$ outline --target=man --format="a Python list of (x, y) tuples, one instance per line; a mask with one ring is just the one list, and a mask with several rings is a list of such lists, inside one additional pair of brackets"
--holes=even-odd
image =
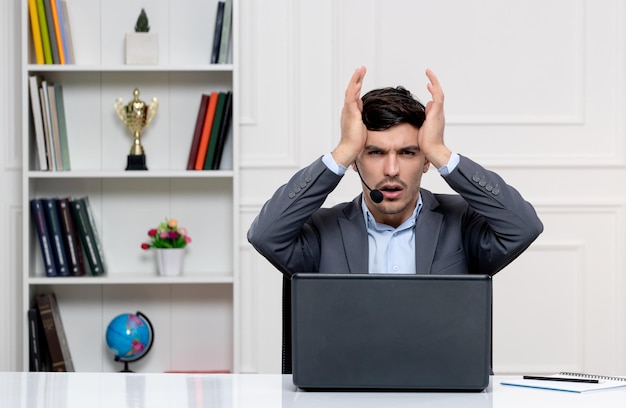
[[(499, 176), (467, 158), (451, 152), (444, 142), (444, 95), (437, 78), (431, 70), (425, 71), (429, 81), (427, 88), (433, 98), (425, 107), (401, 87), (374, 90), (359, 98), (366, 69), (360, 66), (354, 73), (347, 87), (341, 118), (341, 140), (334, 150), (298, 172), (269, 199), (248, 230), (248, 241), (278, 269), (288, 276), (297, 272), (349, 273), (494, 274), (506, 266), (525, 250), (544, 229), (532, 206)], [(349, 165), (360, 174), (363, 192), (352, 201), (329, 208), (320, 207), (338, 184)], [(420, 187), (421, 177), (433, 164), (456, 194), (434, 194)]]

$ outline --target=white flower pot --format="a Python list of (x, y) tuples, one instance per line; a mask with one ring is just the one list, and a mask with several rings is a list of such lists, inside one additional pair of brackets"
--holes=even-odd
[(156, 257), (159, 276), (180, 276), (182, 272), (185, 254), (185, 248), (175, 248), (171, 249), (163, 248), (158, 248), (156, 251)]
[(125, 37), (125, 60), (127, 65), (153, 65), (158, 64), (158, 35), (154, 33), (127, 33)]

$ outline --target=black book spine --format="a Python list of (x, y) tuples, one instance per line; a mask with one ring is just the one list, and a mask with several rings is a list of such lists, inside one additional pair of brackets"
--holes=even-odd
[(217, 6), (214, 33), (211, 58), (211, 63), (217, 63), (219, 59), (219, 55), (221, 40), (222, 29), (224, 13), (225, 1), (218, 1)]
[(51, 243), (51, 238), (48, 231), (43, 201), (42, 199), (31, 199), (31, 209), (36, 230), (40, 245), (45, 272), (46, 276), (51, 277), (59, 276), (54, 259), (53, 251)]

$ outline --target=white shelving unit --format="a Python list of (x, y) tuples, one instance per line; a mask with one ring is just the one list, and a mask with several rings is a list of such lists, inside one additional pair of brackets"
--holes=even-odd
[[(146, 357), (130, 365), (131, 370), (139, 372), (162, 372), (168, 370), (237, 370), (237, 359), (238, 203), (238, 102), (237, 40), (238, 0), (233, 1), (233, 16), (231, 64), (210, 64), (217, 0), (148, 0), (143, 2), (123, 0), (67, 0), (76, 58), (76, 65), (35, 65), (26, 0), (22, 0), (22, 72), (23, 164), (23, 319), (36, 294), (51, 291), (57, 296), (76, 371), (120, 371), (123, 364), (114, 362), (105, 342), (105, 331), (110, 320), (121, 313), (140, 311), (149, 317), (155, 329), (154, 345)], [(29, 204), (33, 197), (89, 196), (108, 267), (107, 276), (46, 278)], [(31, 121), (28, 77), (35, 74), (63, 86), (72, 171), (53, 172), (36, 170), (36, 149)], [(186, 171), (186, 166), (202, 92), (233, 91), (233, 117), (220, 171)], [(147, 242), (147, 231), (166, 218), (176, 218), (188, 231), (193, 243), (188, 245), (183, 275), (179, 277), (158, 277), (156, 269), (155, 253), (140, 249), (141, 242)], [(140, 99), (148, 103), (155, 96), (159, 101), (158, 114), (142, 135), (149, 171), (125, 171), (126, 157), (131, 148), (132, 135), (116, 115), (113, 103), (120, 96), (125, 104), (131, 101), (136, 87), (140, 90)], [(152, 32), (159, 34), (159, 64), (144, 66), (124, 65), (124, 34), (132, 31), (142, 6), (146, 10)], [(28, 328), (23, 324), (23, 369), (28, 370)]]

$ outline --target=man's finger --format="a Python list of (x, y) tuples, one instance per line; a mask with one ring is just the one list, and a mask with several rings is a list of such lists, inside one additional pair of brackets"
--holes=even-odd
[(357, 99), (360, 97), (360, 92), (364, 76), (365, 76), (366, 70), (365, 66), (360, 66), (362, 67), (357, 68), (353, 74), (346, 90), (346, 95), (345, 93), (346, 100)]

